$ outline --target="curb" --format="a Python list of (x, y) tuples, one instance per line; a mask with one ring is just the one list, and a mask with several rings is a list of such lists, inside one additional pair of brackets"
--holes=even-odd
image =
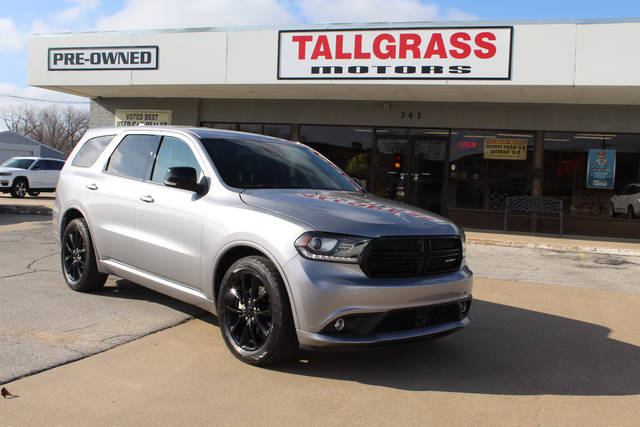
[(0, 205), (0, 213), (13, 214), (18, 214), (41, 215), (52, 215), (52, 209), (48, 207), (44, 206), (19, 206), (13, 205), (9, 206), (5, 205)]
[(640, 250), (636, 250), (619, 248), (609, 248), (590, 246), (580, 246), (557, 243), (516, 242), (514, 241), (503, 241), (487, 239), (469, 238), (468, 237), (467, 242), (473, 244), (512, 247), (530, 248), (552, 250), (582, 252), (601, 254), (621, 255), (630, 256), (640, 256)]

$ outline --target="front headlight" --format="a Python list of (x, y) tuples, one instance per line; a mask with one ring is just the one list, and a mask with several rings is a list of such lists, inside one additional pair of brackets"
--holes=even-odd
[(295, 246), (297, 250), (303, 257), (314, 260), (357, 264), (359, 261), (359, 257), (363, 250), (371, 240), (370, 238), (334, 234), (317, 232), (307, 232), (300, 236), (295, 242)]

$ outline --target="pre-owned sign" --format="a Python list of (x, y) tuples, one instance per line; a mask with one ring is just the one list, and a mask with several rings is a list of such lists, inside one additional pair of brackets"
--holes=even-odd
[(51, 71), (64, 70), (133, 70), (154, 69), (158, 69), (158, 46), (113, 46), (111, 47), (78, 47), (50, 48), (48, 51), (48, 69)]
[(460, 27), (450, 28), (354, 29), (317, 31), (279, 31), (278, 79), (464, 79), (503, 80), (510, 79), (512, 27)]

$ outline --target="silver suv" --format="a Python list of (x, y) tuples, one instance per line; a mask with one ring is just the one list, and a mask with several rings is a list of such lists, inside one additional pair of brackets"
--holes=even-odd
[(109, 273), (201, 307), (217, 316), (225, 343), (236, 357), (249, 364), (262, 365), (289, 359), (300, 346), (306, 349), (356, 347), (404, 341), (450, 333), (468, 325), (473, 275), (464, 261), (465, 234), (452, 223), (429, 212), (373, 196), (315, 150), (298, 143), (253, 134), (198, 128), (154, 127), (91, 129), (74, 149), (60, 175), (53, 214), (55, 233), (60, 238), (62, 271), (69, 288), (78, 291), (94, 291), (103, 286)]

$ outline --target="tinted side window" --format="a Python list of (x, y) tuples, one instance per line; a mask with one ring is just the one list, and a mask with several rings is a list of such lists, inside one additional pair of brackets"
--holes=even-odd
[(200, 177), (201, 169), (190, 147), (185, 142), (178, 138), (165, 136), (162, 141), (158, 153), (152, 176), (152, 181), (160, 183), (164, 182), (167, 170), (171, 167), (192, 167), (196, 169), (197, 176)]
[(72, 162), (72, 166), (87, 167), (92, 166), (108, 144), (110, 143), (114, 136), (115, 135), (108, 135), (104, 136), (96, 137), (86, 141), (77, 154)]
[(144, 180), (154, 151), (157, 138), (155, 135), (127, 135), (120, 143), (110, 158), (107, 168), (108, 172), (125, 177)]
[(42, 160), (40, 163), (42, 171), (43, 170), (54, 170), (54, 162), (49, 160)]
[(33, 164), (33, 165), (31, 168), (31, 170), (43, 170), (45, 169), (42, 160), (40, 160)]

